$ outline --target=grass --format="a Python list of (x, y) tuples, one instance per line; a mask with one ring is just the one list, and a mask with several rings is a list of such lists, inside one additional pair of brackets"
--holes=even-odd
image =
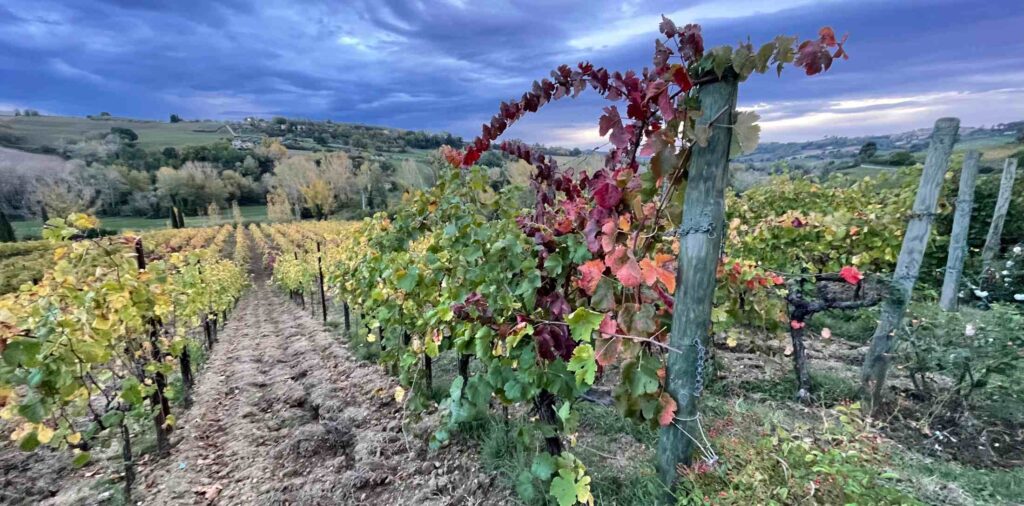
[[(165, 228), (169, 226), (167, 218), (113, 217), (100, 218), (100, 227), (108, 229), (123, 231), (131, 230), (141, 231)], [(208, 216), (186, 216), (185, 222), (188, 227), (201, 227), (234, 222), (230, 209), (224, 209), (219, 217), (212, 218)], [(41, 234), (42, 223), (40, 219), (29, 221), (13, 221), (12, 225), (20, 241), (29, 238), (38, 238)], [(241, 206), (240, 210), (244, 221), (267, 221), (266, 206)]]
[(829, 328), (834, 335), (848, 341), (859, 343), (866, 343), (871, 337), (877, 325), (878, 317), (878, 308), (869, 308), (850, 311), (836, 310), (826, 311), (816, 315), (808, 322), (809, 329), (818, 335), (823, 328)]
[(30, 150), (38, 149), (43, 146), (55, 147), (67, 140), (77, 140), (87, 135), (110, 131), (112, 127), (130, 128), (139, 135), (138, 146), (145, 149), (161, 149), (165, 147), (178, 147), (209, 144), (222, 139), (230, 139), (230, 134), (225, 130), (216, 131), (223, 124), (218, 122), (193, 122), (169, 123), (156, 121), (132, 120), (118, 118), (98, 120), (79, 117), (59, 116), (47, 116), (29, 117), (21, 116), (6, 119), (3, 123), (11, 127), (10, 132), (19, 137), (19, 142), (9, 147)]
[[(575, 408), (580, 420), (575, 445), (566, 448), (586, 463), (596, 504), (627, 505), (657, 504), (663, 492), (655, 471), (653, 459), (658, 436), (658, 430), (623, 417), (613, 408), (580, 401)], [(980, 469), (924, 457), (900, 445), (888, 444), (883, 448), (892, 455), (892, 464), (901, 490), (931, 504), (1016, 504), (1024, 502), (1024, 469)], [(544, 450), (542, 440), (528, 410), (513, 410), (508, 420), (497, 407), (485, 419), (462, 425), (453, 437), (472, 441), (479, 449), (479, 458), (484, 469), (495, 474), (502, 487), (517, 492), (522, 503), (529, 505), (552, 505), (546, 485), (528, 474), (536, 455)], [(745, 425), (737, 430), (744, 433), (776, 426), (791, 427), (800, 425), (815, 426), (824, 411), (803, 407), (791, 402), (796, 385), (790, 373), (774, 381), (744, 383), (737, 389), (716, 388), (721, 382), (714, 382), (702, 402), (702, 412), (709, 422), (726, 419), (742, 420)], [(814, 372), (812, 378), (820, 406), (833, 406), (845, 400), (857, 398), (857, 385), (845, 378), (822, 372)], [(853, 336), (865, 329), (873, 331), (875, 315), (871, 310), (819, 315), (814, 319), (838, 332)], [(448, 353), (434, 361), (434, 399), (442, 399), (456, 371), (454, 355)], [(727, 463), (743, 466), (738, 455), (723, 455)], [(352, 348), (365, 359), (376, 358), (361, 347)], [(330, 322), (339, 332), (340, 322), (336, 319)], [(472, 373), (478, 374), (477, 362), (473, 361)]]
[[(896, 461), (906, 477), (910, 488), (921, 499), (934, 504), (1024, 504), (1024, 468), (1020, 467), (1009, 469), (978, 469), (951, 462), (924, 458), (905, 452), (897, 453)], [(968, 497), (964, 498), (964, 492)]]
[[(858, 385), (847, 379), (833, 374), (822, 372), (811, 372), (812, 393), (817, 404), (827, 407), (834, 406), (846, 401), (859, 399), (859, 392)], [(755, 394), (774, 401), (783, 401), (792, 400), (797, 389), (794, 374), (788, 374), (777, 379), (769, 381), (750, 381), (740, 384), (739, 389), (747, 394)]]

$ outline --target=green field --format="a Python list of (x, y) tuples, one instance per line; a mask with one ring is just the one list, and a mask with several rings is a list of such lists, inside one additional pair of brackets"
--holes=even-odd
[(17, 142), (8, 146), (26, 150), (36, 150), (44, 146), (56, 147), (68, 140), (78, 140), (89, 134), (106, 133), (113, 127), (129, 128), (139, 135), (138, 146), (145, 149), (161, 149), (165, 147), (180, 147), (190, 145), (205, 145), (219, 140), (232, 138), (219, 122), (186, 122), (174, 123), (116, 118), (106, 119), (91, 119), (80, 117), (56, 116), (21, 116), (0, 119), (0, 126), (5, 126), (8, 133), (17, 136)]
[[(134, 230), (138, 231), (169, 227), (169, 220), (165, 218), (155, 219), (132, 217), (100, 217), (100, 227), (120, 231)], [(199, 227), (229, 223), (233, 221), (230, 209), (223, 209), (220, 217), (213, 218), (206, 216), (186, 216), (185, 222), (188, 227)], [(20, 241), (27, 237), (32, 238), (38, 238), (41, 234), (42, 221), (37, 220), (17, 221), (11, 222)], [(266, 206), (240, 206), (244, 221), (266, 221), (267, 215)]]

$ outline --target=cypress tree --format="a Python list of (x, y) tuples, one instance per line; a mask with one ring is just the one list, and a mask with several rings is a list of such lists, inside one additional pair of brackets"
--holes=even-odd
[(11, 224), (4, 213), (0, 210), (0, 243), (5, 242), (16, 242), (16, 238), (15, 233)]

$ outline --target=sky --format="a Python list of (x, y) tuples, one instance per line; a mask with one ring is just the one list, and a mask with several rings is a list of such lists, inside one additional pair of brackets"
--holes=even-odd
[[(300, 117), (454, 133), (471, 139), (496, 111), (500, 101), (518, 97), (558, 65), (586, 60), (616, 71), (649, 67), (661, 13), (679, 24), (701, 23), (707, 47), (750, 40), (757, 46), (779, 34), (813, 38), (821, 26), (833, 26), (838, 34), (848, 33), (850, 60), (836, 63), (827, 74), (808, 78), (796, 69), (751, 78), (740, 87), (740, 107), (760, 113), (763, 141), (811, 140), (830, 135), (884, 134), (929, 127), (941, 116), (958, 116), (964, 125), (979, 126), (1024, 119), (1024, 0), (475, 0), (358, 0), (336, 1), (266, 0), (4, 0), (0, 5), (0, 110), (29, 107), (51, 114), (84, 115), (104, 111), (120, 116), (165, 120), (172, 112), (187, 118), (236, 119), (251, 115)], [(595, 94), (551, 104), (509, 130), (504, 136), (552, 145), (589, 148), (601, 144), (596, 121), (607, 101)]]

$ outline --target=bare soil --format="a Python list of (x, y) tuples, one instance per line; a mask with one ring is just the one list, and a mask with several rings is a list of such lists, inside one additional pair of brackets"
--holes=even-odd
[(212, 356), (198, 380), (194, 407), (183, 415), (178, 435), (182, 441), (173, 449), (171, 457), (142, 468), (136, 494), (143, 504), (501, 504), (509, 500), (505, 493), (491, 486), (492, 477), (479, 471), (474, 448), (456, 446), (429, 453), (425, 442), (434, 428), (430, 415), (417, 425), (403, 425), (401, 408), (394, 400), (395, 383), (378, 367), (357, 361), (319, 322), (259, 281), (256, 287), (245, 295), (222, 333)]
[[(405, 422), (401, 406), (394, 400), (395, 382), (379, 367), (358, 360), (315, 319), (258, 279), (231, 315), (202, 371), (197, 376), (193, 407), (177, 411), (178, 420), (170, 456), (159, 460), (148, 454), (136, 459), (138, 476), (132, 498), (137, 505), (395, 505), (399, 504), (438, 505), (506, 504), (514, 502), (508, 492), (495, 484), (495, 477), (480, 471), (476, 449), (461, 441), (431, 453), (426, 446), (441, 417), (428, 412), (413, 422)], [(104, 504), (117, 497), (110, 491), (122, 485), (97, 486), (96, 477), (117, 472), (116, 445), (108, 450), (112, 455), (80, 470), (71, 469), (69, 453), (43, 449), (27, 454), (6, 443), (0, 451), (0, 504)]]

